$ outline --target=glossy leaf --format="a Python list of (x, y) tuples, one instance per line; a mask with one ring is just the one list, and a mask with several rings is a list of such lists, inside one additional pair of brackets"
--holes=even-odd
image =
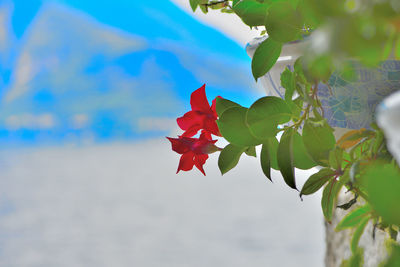
[(260, 3), (260, 1), (252, 0), (243, 0), (241, 1), (237, 1), (233, 3), (232, 7), (234, 12), (241, 18), (243, 22), (249, 26), (257, 26), (264, 25), (269, 5), (268, 3)]
[(284, 71), (281, 75), (281, 84), (284, 89), (285, 87), (285, 100), (288, 101), (292, 100), (292, 97), (295, 90), (295, 76), (293, 72), (292, 72), (287, 68), (286, 67)]
[(321, 202), (321, 204), (324, 216), (327, 221), (330, 222), (332, 218), (333, 210), (336, 205), (336, 202), (337, 196), (340, 190), (343, 185), (341, 181), (340, 180), (332, 179), (325, 187), (323, 191)]
[(307, 151), (314, 160), (321, 165), (327, 166), (328, 162), (329, 155), (329, 151), (333, 149), (335, 145), (336, 141), (334, 136), (332, 130), (325, 120), (321, 121), (314, 121), (310, 119), (305, 122), (303, 130), (303, 140)]
[(338, 145), (343, 149), (347, 149), (354, 146), (364, 138), (373, 135), (373, 132), (365, 129), (366, 128), (361, 128), (363, 129), (355, 130), (351, 130), (345, 133), (337, 142)]
[(291, 117), (291, 111), (285, 101), (278, 97), (271, 96), (267, 96), (259, 99), (250, 107), (247, 113), (246, 120), (248, 126), (252, 134), (256, 137), (262, 140), (265, 140), (276, 135), (277, 131), (277, 125), (285, 123), (289, 121)]
[(306, 149), (304, 145), (301, 135), (297, 132), (294, 133), (293, 144), (293, 151), (294, 165), (296, 168), (306, 170), (316, 166), (317, 165), (315, 161), (311, 158)]
[(223, 112), (223, 113), (217, 122), (219, 130), (224, 138), (231, 143), (238, 146), (252, 146), (256, 145), (261, 144), (261, 141), (256, 139), (251, 133), (246, 123), (246, 118), (247, 108), (241, 107), (232, 107)]
[(376, 162), (364, 171), (362, 178), (362, 183), (365, 188), (368, 195), (370, 203), (376, 212), (383, 217), (383, 219), (389, 223), (400, 225), (400, 210), (399, 206), (400, 200), (400, 172), (398, 168), (395, 164), (387, 164)]
[(271, 173), (271, 168), (278, 170), (277, 155), (278, 146), (279, 144), (275, 137), (267, 140), (263, 143), (260, 157), (260, 161), (263, 172), (272, 182)]
[(329, 164), (332, 168), (336, 170), (340, 170), (342, 165), (343, 155), (343, 150), (339, 148), (335, 148), (335, 149), (330, 151), (329, 154)]
[(224, 111), (232, 107), (240, 107), (240, 105), (232, 101), (222, 98), (217, 97), (216, 100), (216, 111), (219, 117), (221, 116)]
[(318, 191), (325, 184), (334, 177), (335, 173), (334, 171), (328, 168), (326, 168), (322, 169), (308, 178), (308, 179), (303, 186), (303, 187), (300, 193), (300, 196), (305, 195), (309, 195), (314, 193)]
[(278, 165), (281, 173), (287, 185), (292, 188), (297, 190), (296, 186), (294, 169), (293, 150), (294, 129), (287, 129), (283, 134), (280, 140), (277, 157)]
[(351, 240), (351, 244), (350, 246), (353, 253), (357, 253), (356, 252), (358, 248), (358, 244), (361, 237), (367, 224), (370, 219), (370, 217), (364, 217), (360, 222), (354, 232)]
[(200, 2), (200, 0), (189, 0), (191, 8), (194, 13), (197, 8)]
[(300, 38), (303, 25), (301, 15), (291, 4), (287, 2), (282, 1), (280, 2), (275, 2), (269, 9), (269, 11), (265, 21), (265, 26), (270, 37), (278, 42), (284, 43), (292, 41)]
[(246, 149), (245, 151), (246, 155), (250, 156), (257, 157), (256, 150), (255, 146), (251, 146), (247, 148)]
[(398, 265), (400, 261), (400, 245), (396, 244), (397, 243), (392, 243), (390, 256), (389, 257), (385, 263), (385, 264), (382, 265), (382, 267), (398, 267)]
[(356, 226), (367, 216), (368, 216), (371, 211), (371, 207), (369, 205), (365, 205), (360, 207), (359, 207), (348, 213), (339, 223), (336, 228), (336, 231), (340, 231), (347, 228), (352, 228)]
[(255, 79), (257, 82), (257, 79), (267, 73), (272, 67), (275, 64), (281, 53), (282, 47), (282, 43), (277, 42), (270, 38), (268, 38), (258, 46), (253, 56), (252, 63), (251, 68), (252, 66), (252, 72)]
[(222, 175), (226, 173), (237, 165), (242, 154), (246, 149), (245, 147), (241, 147), (230, 144), (228, 144), (221, 152), (219, 156), (218, 162), (218, 166), (220, 170)]

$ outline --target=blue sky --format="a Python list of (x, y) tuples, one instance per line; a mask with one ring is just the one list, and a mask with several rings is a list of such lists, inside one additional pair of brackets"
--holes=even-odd
[(250, 60), (241, 46), (218, 31), (202, 24), (169, 1), (134, 1), (128, 0), (106, 1), (87, 1), (77, 0), (55, 1), (38, 0), (28, 1), (5, 1), (0, 7), (2, 19), (6, 32), (0, 52), (2, 62), (2, 84), (0, 108), (0, 135), (2, 143), (46, 143), (70, 141), (79, 142), (84, 139), (95, 141), (130, 140), (164, 135), (174, 127), (173, 120), (189, 109), (189, 100), (191, 92), (206, 83), (209, 100), (218, 95), (247, 104), (260, 95), (256, 88), (250, 72)]

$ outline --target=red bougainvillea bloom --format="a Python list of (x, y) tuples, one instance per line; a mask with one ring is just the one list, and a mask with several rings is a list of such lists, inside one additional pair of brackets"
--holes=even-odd
[(177, 173), (181, 170), (185, 171), (189, 171), (195, 166), (205, 175), (204, 171), (203, 166), (208, 158), (208, 154), (212, 153), (220, 149), (214, 145), (217, 140), (212, 140), (211, 135), (203, 130), (199, 138), (193, 138), (181, 136), (178, 138), (174, 138), (166, 137), (171, 142), (172, 146), (172, 150), (182, 155), (178, 166)]
[(194, 91), (191, 95), (190, 103), (192, 110), (186, 113), (181, 117), (176, 120), (180, 128), (185, 131), (182, 137), (191, 137), (197, 134), (198, 131), (202, 129), (212, 134), (217, 136), (221, 136), (216, 121), (218, 116), (215, 109), (215, 105), (216, 99), (214, 99), (211, 108), (210, 106), (205, 93), (205, 83), (203, 86)]

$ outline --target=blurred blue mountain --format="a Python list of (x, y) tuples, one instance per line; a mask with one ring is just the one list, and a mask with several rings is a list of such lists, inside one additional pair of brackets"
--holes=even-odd
[(191, 91), (206, 83), (209, 100), (218, 94), (248, 104), (258, 93), (250, 74), (248, 57), (240, 46), (217, 31), (203, 25), (168, 1), (164, 0), (142, 1), (123, 0), (101, 1), (68, 0), (62, 1), (18, 0), (6, 1), (0, 4), (0, 61), (0, 97), (0, 139), (3, 144), (33, 143), (92, 140), (96, 141), (141, 138), (164, 134), (174, 127), (174, 118), (187, 110)]

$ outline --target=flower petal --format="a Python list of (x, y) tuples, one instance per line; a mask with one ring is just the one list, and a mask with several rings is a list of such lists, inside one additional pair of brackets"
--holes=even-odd
[(186, 143), (182, 142), (180, 138), (174, 138), (166, 137), (171, 143), (172, 147), (172, 150), (178, 153), (178, 154), (182, 154), (190, 150), (190, 148)]
[(177, 171), (177, 174), (180, 170), (187, 171), (188, 171), (192, 169), (194, 165), (194, 155), (196, 155), (192, 152), (190, 151), (186, 153), (185, 153), (181, 156)]
[(190, 103), (193, 111), (200, 111), (206, 113), (210, 113), (210, 106), (208, 101), (206, 97), (205, 90), (205, 83), (203, 86), (194, 91), (191, 95)]
[(191, 137), (197, 134), (198, 131), (202, 128), (201, 125), (197, 124), (195, 125), (194, 125), (185, 131), (182, 135), (184, 137)]
[(204, 165), (209, 156), (206, 154), (201, 154), (199, 155), (195, 155), (194, 159), (194, 163), (197, 168), (205, 175), (206, 175), (204, 169), (203, 170), (203, 165)]
[(205, 116), (202, 113), (194, 111), (190, 111), (186, 113), (181, 117), (177, 118), (177, 123), (179, 127), (183, 130), (186, 130), (192, 127), (193, 125), (198, 124), (202, 124), (202, 120), (203, 121)]
[(208, 118), (203, 122), (204, 124), (203, 129), (204, 129), (209, 132), (213, 134), (214, 135), (218, 136), (222, 136), (217, 125), (216, 121), (213, 119)]

